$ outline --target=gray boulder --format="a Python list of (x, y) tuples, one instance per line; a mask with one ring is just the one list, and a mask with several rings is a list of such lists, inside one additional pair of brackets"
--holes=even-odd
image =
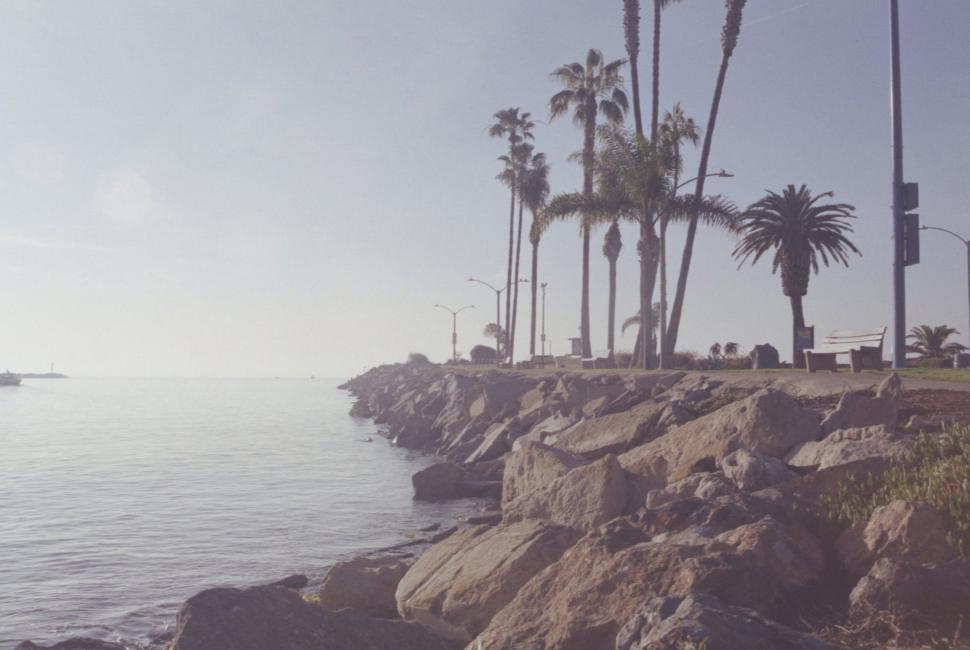
[(809, 441), (796, 446), (785, 456), (785, 461), (789, 466), (822, 469), (841, 465), (869, 458), (882, 458), (895, 461), (903, 458), (911, 450), (913, 438), (896, 433), (884, 425), (866, 427), (842, 429), (832, 432), (820, 441)]
[(397, 618), (397, 609), (395, 594), (399, 582), (414, 560), (397, 556), (362, 557), (343, 562), (339, 562), (332, 567), (322, 581), (319, 592), (319, 602), (322, 607), (332, 610), (352, 608), (372, 616), (384, 618)]
[(525, 443), (521, 448), (508, 456), (503, 474), (502, 500), (504, 505), (521, 496), (540, 490), (574, 469), (589, 463), (586, 459), (563, 450), (538, 443)]
[(835, 409), (826, 415), (821, 426), (823, 433), (828, 434), (835, 430), (883, 425), (891, 429), (896, 426), (902, 393), (902, 382), (896, 373), (892, 373), (881, 382), (877, 389), (875, 398), (862, 391), (852, 391), (844, 393)]
[(796, 478), (796, 474), (787, 468), (783, 462), (775, 458), (761, 454), (755, 454), (744, 449), (740, 449), (724, 457), (721, 462), (721, 468), (725, 477), (743, 491), (757, 491)]
[(454, 498), (459, 497), (459, 486), (464, 477), (464, 473), (460, 467), (451, 462), (441, 462), (429, 466), (412, 475), (412, 484), (415, 492), (414, 499), (430, 501)]
[(776, 369), (780, 368), (780, 359), (778, 350), (771, 345), (767, 344), (755, 345), (750, 354), (753, 369)]

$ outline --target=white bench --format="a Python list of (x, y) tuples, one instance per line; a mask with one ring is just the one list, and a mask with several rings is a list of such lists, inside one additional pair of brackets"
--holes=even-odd
[(851, 372), (859, 372), (863, 369), (877, 369), (882, 367), (882, 354), (883, 342), (887, 327), (865, 330), (835, 330), (825, 337), (821, 346), (804, 351), (807, 371), (811, 373), (821, 370), (837, 371), (837, 354), (850, 354)]

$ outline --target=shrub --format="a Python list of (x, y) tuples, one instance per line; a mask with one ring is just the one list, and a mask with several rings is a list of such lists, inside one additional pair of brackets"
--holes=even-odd
[(952, 359), (937, 357), (927, 357), (916, 360), (915, 367), (920, 368), (930, 368), (934, 369), (939, 368), (950, 368), (953, 364)]
[(614, 355), (614, 359), (618, 368), (629, 368), (632, 361), (632, 352), (624, 352), (616, 352)]
[(853, 522), (867, 520), (875, 509), (898, 499), (928, 503), (943, 515), (951, 542), (962, 554), (970, 554), (970, 425), (956, 425), (939, 435), (920, 435), (913, 449), (903, 461), (884, 472), (871, 474), (863, 478), (851, 477), (839, 486), (835, 496), (822, 500), (823, 513), (828, 522), (844, 528)]
[(497, 353), (495, 348), (483, 345), (475, 345), (469, 352), (472, 364), (495, 364), (497, 360)]
[(409, 354), (407, 363), (410, 365), (430, 365), (430, 361), (427, 356), (421, 353), (415, 353), (413, 352)]

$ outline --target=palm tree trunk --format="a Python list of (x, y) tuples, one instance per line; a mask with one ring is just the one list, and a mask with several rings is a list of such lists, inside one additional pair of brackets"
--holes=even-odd
[[(688, 275), (691, 263), (698, 222), (698, 216), (695, 209), (690, 219), (682, 257), (676, 292), (665, 339), (668, 355), (672, 353), (676, 346), (683, 307)], [(723, 54), (717, 79), (702, 149), (693, 199), (695, 206), (700, 204), (703, 193), (712, 141), (722, 92), (730, 57)]]
[(670, 356), (666, 351), (667, 307), (667, 284), (666, 261), (666, 241), (667, 219), (662, 213), (660, 220), (659, 259), (660, 287), (660, 312), (659, 335), (659, 356), (658, 367), (662, 369), (668, 368)]
[[(506, 339), (508, 338), (510, 323), (510, 317), (511, 311), (510, 307), (511, 295), (513, 256), (514, 234), (515, 198), (515, 190), (514, 185), (511, 194), (509, 237), (508, 259), (507, 270), (506, 299), (505, 324)], [(506, 343), (506, 353), (510, 350), (508, 343)]]
[(537, 276), (538, 262), (538, 242), (532, 242), (531, 273), (531, 313), (530, 336), (530, 357), (535, 355), (536, 343), (537, 307), (537, 302), (538, 280)]
[[(592, 357), (590, 328), (589, 289), (590, 245), (591, 228), (585, 221), (582, 228), (583, 242), (581, 319), (581, 333), (583, 353), (584, 358)], [(583, 155), (584, 177), (584, 195), (589, 198), (593, 193), (593, 174), (596, 116), (595, 98), (587, 105), (586, 114), (586, 121), (584, 125), (584, 146)]]
[(796, 338), (795, 333), (797, 329), (805, 326), (805, 322), (801, 295), (790, 295), (790, 301), (793, 319), (792, 338), (792, 349), (793, 367), (798, 368), (804, 368), (805, 364), (804, 355), (799, 354), (795, 340)]
[(520, 199), (519, 206), (518, 228), (515, 255), (514, 282), (513, 290), (514, 294), (512, 305), (512, 316), (509, 349), (509, 354), (510, 362), (514, 362), (514, 352), (515, 336), (517, 320), (517, 310), (519, 291), (519, 280), (520, 259), (523, 219), (523, 203)]
[(653, 44), (652, 71), (652, 106), (651, 129), (651, 142), (656, 141), (659, 121), (659, 70), (660, 48), (661, 18), (661, 5), (660, 0), (654, 0)]
[(609, 291), (608, 314), (608, 354), (612, 357), (615, 350), (614, 344), (615, 330), (616, 292), (616, 267), (617, 261), (615, 257), (609, 257)]

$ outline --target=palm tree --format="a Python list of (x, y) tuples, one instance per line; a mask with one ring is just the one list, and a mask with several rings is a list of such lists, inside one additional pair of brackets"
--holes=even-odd
[[(700, 136), (700, 130), (695, 121), (685, 115), (680, 103), (676, 103), (671, 111), (665, 114), (662, 129), (663, 136), (669, 140), (673, 147), (676, 164), (674, 171), (672, 194), (676, 195), (683, 163), (680, 148), (682, 143), (689, 143), (696, 146)], [(666, 236), (668, 221), (666, 214), (660, 214), (659, 242), (660, 250), (660, 328), (659, 332), (660, 348), (660, 356), (659, 365), (662, 369), (667, 367), (669, 358), (673, 351), (667, 349), (667, 274), (666, 251)]]
[[(628, 328), (636, 325), (639, 329), (642, 325), (641, 313), (639, 310), (637, 313), (625, 319), (621, 325), (621, 333), (625, 333)], [(648, 324), (647, 331), (650, 332), (650, 337), (655, 339), (659, 324), (655, 318), (659, 311), (659, 303), (653, 303), (651, 312), (654, 317)]]
[[(610, 124), (621, 124), (628, 105), (620, 69), (625, 62), (622, 58), (604, 64), (602, 53), (594, 48), (587, 52), (585, 66), (577, 62), (564, 65), (554, 71), (551, 76), (564, 85), (565, 89), (555, 94), (549, 101), (550, 120), (566, 114), (572, 109), (573, 121), (584, 129), (583, 167), (584, 171), (583, 193), (589, 197), (593, 192), (594, 155), (597, 114), (601, 112)], [(585, 223), (582, 230), (583, 240), (583, 256), (581, 318), (582, 343), (584, 356), (591, 356), (589, 305), (589, 269), (590, 229)]]
[(532, 247), (531, 270), (531, 308), (530, 331), (530, 357), (535, 355), (535, 350), (537, 314), (538, 268), (538, 248), (542, 232), (540, 224), (540, 216), (550, 192), (548, 178), (550, 169), (543, 155), (541, 159), (535, 155), (525, 171), (521, 191), (521, 200), (529, 209), (532, 216), (532, 222), (529, 233), (529, 239)]
[(958, 342), (946, 342), (949, 337), (959, 333), (957, 329), (944, 325), (937, 326), (921, 325), (911, 329), (907, 339), (914, 339), (914, 343), (907, 346), (907, 351), (919, 354), (921, 358), (929, 358), (938, 359), (950, 357), (967, 348)]
[(607, 347), (611, 357), (615, 350), (614, 344), (615, 328), (616, 290), (616, 263), (622, 247), (622, 242), (618, 219), (614, 219), (604, 236), (603, 253), (609, 264), (609, 289), (608, 312), (608, 342)]
[(804, 184), (798, 189), (789, 184), (780, 194), (769, 191), (767, 195), (747, 209), (739, 218), (738, 230), (742, 236), (733, 253), (739, 261), (739, 268), (747, 259), (752, 258), (752, 266), (765, 254), (773, 250), (772, 274), (780, 270), (783, 292), (790, 300), (793, 319), (793, 366), (804, 367), (804, 362), (794, 345), (794, 330), (805, 326), (802, 299), (807, 293), (811, 272), (818, 273), (820, 259), (827, 268), (830, 261), (847, 265), (849, 252), (861, 253), (845, 235), (853, 230), (846, 220), (854, 218), (852, 205), (840, 203), (816, 205), (820, 199), (834, 196), (832, 192), (826, 192), (813, 196)]
[(496, 121), (488, 128), (488, 136), (493, 137), (502, 137), (507, 139), (509, 148), (507, 154), (498, 159), (505, 163), (505, 169), (496, 177), (510, 187), (510, 203), (509, 236), (506, 294), (506, 319), (505, 330), (508, 331), (510, 326), (510, 309), (513, 257), (515, 204), (516, 198), (516, 183), (514, 161), (517, 147), (527, 140), (533, 139), (532, 131), (534, 123), (529, 112), (521, 112), (517, 106), (496, 112), (493, 117)]
[(624, 16), (623, 21), (624, 27), (625, 43), (630, 69), (635, 124), (636, 134), (643, 136), (643, 131), (639, 93), (638, 59), (640, 43), (639, 39), (640, 17), (640, 5), (639, 0), (623, 0), (624, 10)]
[(652, 74), (652, 98), (651, 139), (655, 140), (657, 137), (659, 114), (659, 68), (660, 50), (661, 16), (663, 9), (680, 0), (654, 0), (653, 45)]
[(709, 355), (711, 359), (715, 360), (719, 359), (722, 355), (722, 348), (720, 343), (715, 342), (709, 349)]
[[(726, 10), (725, 22), (722, 31), (722, 56), (703, 143), (694, 194), (696, 203), (703, 195), (704, 187), (713, 136), (728, 65), (737, 43), (740, 31), (743, 9), (747, 0), (725, 0)], [(667, 347), (666, 353), (672, 353), (676, 345), (686, 289), (686, 284), (690, 266), (697, 227), (697, 219), (690, 220), (682, 258), (675, 298), (672, 309), (665, 340)]]
[[(523, 157), (519, 162), (517, 170), (520, 188), (518, 229), (515, 256), (515, 262), (514, 277), (518, 279), (519, 275), (523, 222), (523, 208), (527, 202), (525, 197), (527, 180), (530, 173), (537, 169), (545, 169), (545, 176), (549, 175), (545, 154), (540, 153), (532, 154), (532, 148), (529, 144), (527, 149), (523, 146)], [(509, 360), (513, 361), (517, 318), (518, 295), (520, 282), (516, 281), (514, 285), (514, 295), (512, 305), (512, 314), (509, 344)], [(534, 215), (537, 208), (530, 208)]]
[(725, 357), (733, 359), (737, 357), (739, 353), (740, 349), (740, 345), (736, 342), (726, 342), (723, 347), (723, 353)]

